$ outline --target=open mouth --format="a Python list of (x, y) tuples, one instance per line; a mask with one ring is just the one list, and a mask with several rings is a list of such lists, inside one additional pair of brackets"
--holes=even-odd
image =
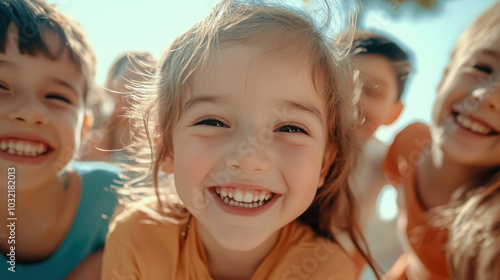
[(42, 142), (38, 141), (23, 140), (14, 138), (2, 138), (0, 141), (0, 150), (9, 154), (26, 157), (36, 157), (47, 154), (52, 149), (48, 145)]
[(459, 126), (474, 133), (487, 136), (496, 135), (500, 134), (500, 133), (493, 128), (481, 122), (479, 122), (473, 119), (466, 115), (460, 113), (456, 111), (453, 111), (452, 114), (455, 121)]
[(211, 187), (212, 191), (219, 197), (222, 202), (231, 206), (246, 208), (257, 208), (262, 207), (271, 201), (277, 195), (271, 192), (259, 190), (247, 190), (239, 189), (232, 187)]

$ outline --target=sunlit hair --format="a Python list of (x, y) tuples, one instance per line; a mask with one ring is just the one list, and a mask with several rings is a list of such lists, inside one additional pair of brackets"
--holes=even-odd
[(477, 18), (462, 34), (456, 44), (452, 53), (450, 65), (466, 59), (480, 49), (487, 48), (491, 48), (495, 45), (498, 46), (500, 39), (500, 2), (491, 7)]
[[(95, 70), (96, 60), (94, 52), (87, 40), (85, 35), (79, 23), (70, 18), (53, 6), (42, 1), (34, 0), (0, 0), (0, 52), (5, 53), (7, 44), (12, 44), (14, 39), (17, 43), (17, 48), (21, 54), (26, 55), (35, 56), (41, 54), (52, 60), (56, 60), (60, 58), (64, 51), (68, 52), (70, 60), (80, 69), (86, 80), (84, 92), (84, 100), (88, 100), (87, 97), (93, 88), (95, 76)], [(46, 38), (47, 33), (52, 33), (56, 35), (59, 40), (59, 48), (54, 50), (47, 45)], [(8, 28), (12, 24), (17, 28), (17, 34), (8, 34)]]
[[(120, 55), (115, 61), (109, 70), (108, 73), (104, 88), (99, 89), (89, 102), (94, 114), (94, 127), (96, 128), (105, 124), (106, 121), (110, 121), (109, 118), (114, 110), (112, 97), (105, 91), (108, 90), (113, 92), (113, 93), (126, 95), (127, 97), (136, 90), (141, 88), (148, 87), (148, 83), (154, 78), (154, 73), (156, 69), (156, 61), (150, 52), (132, 51)], [(138, 80), (126, 80), (127, 86), (127, 92), (115, 92), (113, 83), (121, 79), (123, 79), (124, 73), (131, 73), (136, 74)], [(133, 98), (128, 98), (129, 103), (133, 101)]]
[[(328, 44), (319, 29), (314, 26), (313, 20), (304, 13), (290, 8), (253, 1), (222, 1), (208, 17), (174, 40), (159, 63), (154, 94), (145, 93), (139, 96), (143, 101), (137, 109), (137, 120), (142, 122), (146, 129), (145, 134), (153, 151), (149, 153), (151, 168), (148, 172), (152, 175), (157, 195), (161, 192), (158, 177), (161, 163), (172, 150), (172, 133), (183, 111), (188, 95), (189, 85), (195, 71), (203, 71), (210, 67), (211, 59), (221, 45), (227, 46), (241, 44), (258, 39), (260, 43), (267, 39), (279, 36), (284, 39), (293, 38), (293, 42), (307, 50), (316, 89), (323, 94), (327, 121), (326, 128), (327, 134), (326, 151), (338, 149), (337, 155), (326, 176), (324, 185), (319, 189), (311, 206), (297, 219), (310, 226), (318, 235), (336, 240), (335, 235), (332, 231), (332, 223), (348, 234), (361, 252), (366, 252), (362, 235), (353, 220), (354, 199), (348, 187), (348, 177), (359, 147), (354, 135), (353, 104), (353, 93), (354, 85), (353, 72), (346, 58), (348, 51)], [(158, 201), (160, 205), (170, 202), (162, 200), (159, 196)], [(371, 266), (373, 260), (363, 253)]]
[(110, 88), (113, 81), (118, 79), (126, 72), (135, 73), (141, 76), (145, 76), (147, 78), (153, 75), (155, 70), (156, 64), (154, 57), (151, 53), (147, 52), (131, 51), (133, 52), (128, 52), (118, 57), (115, 62), (110, 69), (106, 81), (106, 87)]
[(461, 280), (500, 279), (500, 176), (496, 176), (491, 185), (485, 188), (478, 188), (474, 190), (475, 195), (467, 199), (461, 206), (456, 209), (456, 217), (449, 229), (449, 238), (447, 246), (447, 257), (450, 273), (452, 279)]

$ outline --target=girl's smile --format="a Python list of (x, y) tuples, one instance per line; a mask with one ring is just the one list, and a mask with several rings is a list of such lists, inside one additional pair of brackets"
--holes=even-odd
[(452, 116), (456, 124), (463, 129), (478, 136), (491, 136), (498, 135), (499, 131), (486, 121), (480, 118), (467, 113), (466, 110), (462, 109), (464, 107), (463, 102), (458, 104), (453, 105), (452, 110)]
[(209, 187), (209, 191), (222, 210), (230, 214), (246, 216), (256, 216), (266, 211), (280, 196), (280, 195), (273, 192), (262, 190), (262, 187), (252, 185), (234, 184), (228, 184), (225, 186), (219, 186)]

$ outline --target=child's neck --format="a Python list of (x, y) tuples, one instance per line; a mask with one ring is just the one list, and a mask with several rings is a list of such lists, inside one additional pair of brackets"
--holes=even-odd
[[(81, 194), (80, 192), (81, 188), (79, 177), (74, 171), (68, 171), (62, 178), (54, 177), (53, 180), (46, 182), (39, 186), (33, 186), (28, 190), (17, 190), (16, 193), (15, 221), (16, 229), (16, 259), (23, 263), (29, 263), (41, 261), (49, 257), (53, 254), (65, 237), (70, 229), (75, 216)], [(7, 212), (2, 211), (1, 219), (6, 221)], [(4, 246), (0, 246), (2, 253), (5, 252)]]
[(208, 263), (208, 267), (211, 277), (216, 280), (224, 280), (228, 279), (235, 280), (251, 279), (260, 264), (271, 251), (277, 243), (279, 237), (280, 231), (276, 232), (258, 247), (250, 251), (235, 251), (222, 247), (212, 236), (206, 227), (205, 227), (195, 219), (194, 220), (197, 224), (198, 232), (201, 240), (204, 247)]
[(418, 166), (417, 181), (417, 192), (423, 207), (427, 209), (447, 204), (455, 191), (466, 184), (485, 176), (490, 171), (482, 168), (462, 164), (446, 156), (438, 147), (434, 145), (429, 153), (423, 153), (424, 161)]

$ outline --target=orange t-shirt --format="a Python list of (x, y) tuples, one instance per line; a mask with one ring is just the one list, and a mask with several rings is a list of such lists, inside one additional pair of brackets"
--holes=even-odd
[[(185, 239), (186, 225), (186, 219), (176, 216), (168, 217), (162, 216), (152, 208), (144, 208), (127, 209), (117, 216), (111, 227), (106, 241), (103, 264), (102, 280), (117, 280), (180, 279), (187, 280), (212, 279), (209, 273), (207, 260), (202, 243), (199, 238), (195, 221), (191, 221), (189, 230)], [(279, 240), (273, 249), (262, 262), (257, 269), (251, 279), (259, 280), (264, 279), (296, 280), (303, 279), (331, 279), (346, 280), (355, 279), (355, 268), (349, 257), (339, 246), (324, 238), (317, 237), (310, 227), (295, 221), (281, 229)]]
[(386, 279), (436, 280), (449, 279), (446, 258), (445, 246), (447, 239), (447, 230), (433, 227), (426, 211), (421, 204), (417, 191), (417, 176), (418, 166), (421, 162), (421, 154), (430, 152), (431, 135), (428, 126), (422, 123), (415, 123), (408, 126), (397, 135), (389, 150), (383, 167), (384, 171), (398, 191), (398, 203), (399, 207), (398, 228), (403, 248), (405, 252), (386, 275)]

